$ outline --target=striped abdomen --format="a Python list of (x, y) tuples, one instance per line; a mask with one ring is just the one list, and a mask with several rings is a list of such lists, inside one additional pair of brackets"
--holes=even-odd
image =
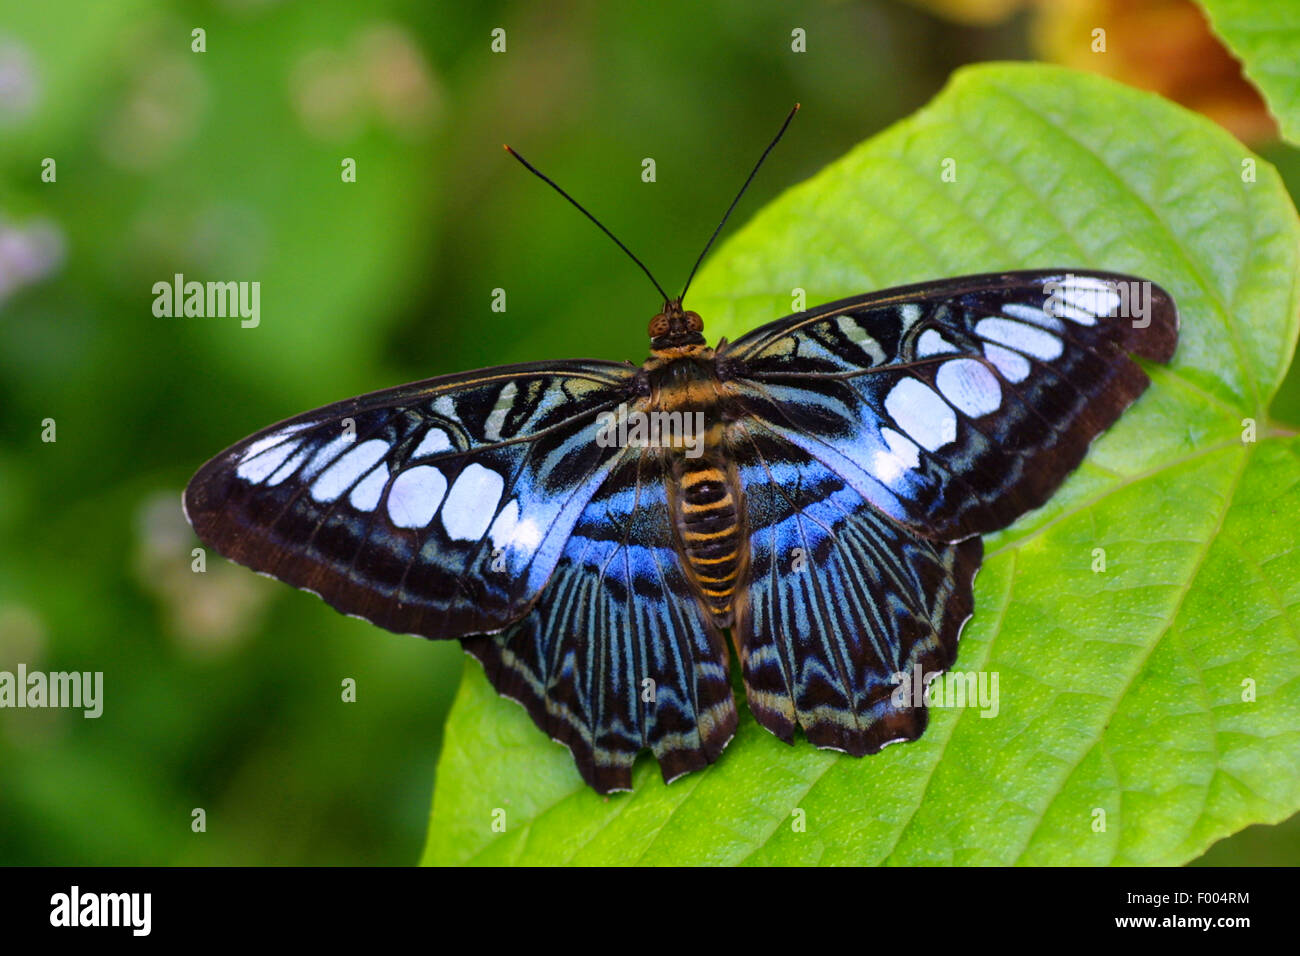
[(743, 567), (742, 539), (738, 505), (726, 473), (711, 463), (702, 461), (697, 463), (687, 462), (679, 478), (677, 493), (677, 519), (684, 557), (703, 598), (720, 626), (730, 626), (736, 590)]

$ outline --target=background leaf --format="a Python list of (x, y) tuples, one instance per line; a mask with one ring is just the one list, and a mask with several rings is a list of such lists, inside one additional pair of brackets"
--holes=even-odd
[[(932, 104), (777, 199), (725, 245), (702, 276), (692, 302), (713, 335), (737, 333), (790, 311), (792, 289), (805, 289), (810, 304), (911, 280), (1003, 268), (1070, 266), (1123, 270), (1162, 282), (1179, 303), (1184, 331), (1172, 368), (1153, 368), (1154, 387), (1092, 450), (1087, 461), (1049, 505), (986, 542), (988, 557), (976, 583), (976, 613), (963, 635), (956, 670), (998, 673), (1001, 711), (991, 720), (974, 710), (937, 710), (923, 739), (861, 760), (777, 741), (742, 711), (740, 731), (718, 765), (665, 787), (652, 760), (639, 762), (632, 794), (603, 799), (582, 785), (566, 750), (546, 740), (515, 703), (497, 697), (471, 661), (448, 723), (425, 858), (428, 863), (1179, 863), (1248, 823), (1283, 820), (1300, 806), (1300, 624), (1300, 558), (1295, 547), (1300, 505), (1300, 446), (1294, 436), (1269, 432), (1265, 410), (1293, 351), (1297, 330), (1297, 219), (1278, 176), (1263, 162), (1256, 183), (1241, 181), (1242, 146), (1209, 122), (1161, 100), (1102, 79), (1052, 68), (1000, 65), (964, 69)], [(1244, 445), (1242, 419), (1256, 419), (1260, 441)], [(943, 160), (956, 160), (957, 182), (940, 181)], [(1107, 550), (1106, 573), (1090, 570), (1097, 547)], [(489, 827), (496, 807), (506, 811), (505, 833)], [(796, 807), (807, 813), (806, 833), (791, 829)], [(1105, 832), (1093, 832), (1094, 810), (1106, 810)], [(1254, 682), (1256, 700), (1243, 702), (1243, 681)]]
[(1283, 137), (1293, 143), (1300, 143), (1300, 74), (1297, 70), (1297, 57), (1300, 53), (1300, 3), (1295, 0), (1272, 0), (1263, 4), (1257, 0), (1198, 0), (1206, 12), (1215, 31), (1243, 65), (1245, 74), (1260, 91), (1279, 124)]

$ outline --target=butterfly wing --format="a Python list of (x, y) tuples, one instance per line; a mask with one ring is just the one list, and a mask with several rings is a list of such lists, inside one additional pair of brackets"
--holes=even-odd
[[(976, 276), (896, 289), (838, 302), (761, 327), (720, 351), (723, 374), (740, 408), (733, 451), (742, 470), (751, 532), (751, 579), (735, 623), (749, 703), (759, 722), (788, 741), (797, 722), (814, 743), (860, 755), (921, 735), (927, 716), (922, 702), (900, 692), (900, 677), (941, 672), (954, 662), (960, 629), (972, 610), (972, 581), (983, 555), (980, 534), (999, 529), (1044, 501), (1079, 463), (1092, 439), (1111, 424), (1150, 382), (1132, 355), (1167, 362), (1176, 344), (1178, 320), (1173, 301), (1160, 287), (1117, 274), (1051, 271)], [(1140, 307), (1124, 318), (1119, 297), (1136, 295)]]
[(584, 780), (601, 793), (630, 789), (632, 764), (642, 747), (653, 750), (666, 782), (716, 760), (735, 731), (737, 717), (728, 674), (728, 655), (722, 636), (696, 600), (677, 557), (662, 465), (657, 455), (629, 453), (590, 500), (573, 529), (546, 590), (526, 617), (500, 634), (466, 639), (465, 648), (479, 658), (497, 691), (523, 703), (537, 725), (571, 750)]
[(589, 499), (618, 463), (622, 449), (604, 447), (596, 440), (598, 415), (628, 398), (637, 387), (633, 366), (591, 361), (508, 366), (429, 380), (340, 402), (280, 423), (230, 447), (201, 468), (184, 493), (186, 514), (201, 540), (233, 560), (317, 594), (333, 607), (391, 630), (443, 638), (498, 631), (522, 617), (551, 576)]
[(743, 408), (844, 478), (877, 509), (925, 536), (949, 542), (998, 529), (1043, 503), (1081, 461), (1091, 440), (1113, 423), (1150, 382), (1132, 355), (1168, 362), (1177, 341), (1178, 315), (1169, 293), (1149, 282), (1113, 273), (1070, 274), (1059, 270), (974, 276), (894, 289), (837, 302), (760, 327), (719, 352), (724, 370)]
[(749, 707), (759, 722), (778, 737), (791, 742), (796, 722), (815, 745), (858, 755), (878, 752), (887, 743), (918, 738), (926, 726), (926, 711), (921, 701), (895, 693), (910, 686), (914, 669), (933, 674), (947, 669), (955, 659), (959, 632), (973, 609), (972, 582), (983, 552), (979, 536), (954, 544), (932, 541), (885, 516), (835, 472), (758, 420), (745, 423), (735, 451), (746, 490), (750, 530), (751, 578), (735, 623)]

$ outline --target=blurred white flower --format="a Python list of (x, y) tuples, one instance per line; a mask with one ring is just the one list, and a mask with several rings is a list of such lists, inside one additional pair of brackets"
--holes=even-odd
[(0, 219), (0, 306), (18, 290), (50, 275), (62, 264), (64, 256), (64, 234), (54, 222), (46, 219), (37, 219), (21, 227)]
[(0, 37), (0, 125), (11, 125), (24, 119), (34, 110), (38, 97), (38, 83), (32, 58), (26, 48), (11, 38)]

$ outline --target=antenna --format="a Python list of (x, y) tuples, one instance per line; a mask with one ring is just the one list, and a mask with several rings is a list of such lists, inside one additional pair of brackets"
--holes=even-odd
[(679, 302), (684, 298), (693, 278), (709, 249), (721, 231), (727, 220), (769, 154), (782, 137), (793, 118), (800, 108), (800, 104), (796, 103), (785, 119), (779, 130), (762, 154), (706, 244), (695, 263), (689, 275), (685, 286), (677, 301)]
[(504, 149), (527, 169), (554, 189), (589, 219), (622, 249), (641, 269), (655, 286), (665, 303), (670, 302), (667, 294), (648, 269), (622, 242), (591, 213), (552, 180), (538, 170), (508, 145), (504, 145)]

